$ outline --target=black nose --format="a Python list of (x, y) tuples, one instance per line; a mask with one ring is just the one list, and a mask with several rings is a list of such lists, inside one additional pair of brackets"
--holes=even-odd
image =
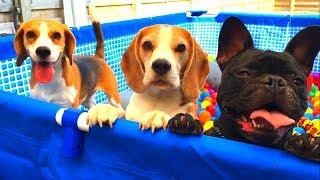
[(166, 73), (171, 69), (171, 65), (167, 60), (163, 59), (159, 59), (155, 61), (152, 64), (152, 68), (158, 75), (162, 75)]
[(44, 59), (48, 57), (51, 53), (50, 49), (48, 47), (44, 46), (41, 46), (36, 49), (36, 53), (40, 58)]
[(261, 82), (267, 86), (267, 87), (271, 87), (274, 88), (275, 86), (280, 88), (286, 86), (287, 84), (285, 80), (285, 79), (282, 78), (282, 77), (271, 75), (267, 76), (266, 76), (261, 79)]

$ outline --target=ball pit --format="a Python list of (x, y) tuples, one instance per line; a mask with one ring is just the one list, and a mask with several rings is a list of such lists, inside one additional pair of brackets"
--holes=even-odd
[(208, 130), (209, 129), (214, 126), (214, 120), (216, 120), (220, 115), (220, 111), (216, 101), (217, 97), (217, 91), (211, 86), (209, 82), (204, 83), (204, 87), (201, 92), (200, 96), (198, 100), (198, 112), (197, 110), (198, 117), (200, 121), (204, 126), (204, 131)]

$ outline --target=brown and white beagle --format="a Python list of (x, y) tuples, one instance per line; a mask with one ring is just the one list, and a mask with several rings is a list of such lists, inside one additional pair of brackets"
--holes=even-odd
[[(132, 95), (125, 114), (127, 119), (139, 122), (141, 130), (151, 128), (152, 132), (158, 128), (166, 128), (169, 119), (179, 113), (189, 113), (195, 117), (198, 96), (210, 70), (207, 55), (188, 31), (182, 28), (168, 25), (155, 25), (144, 28), (140, 31), (133, 40), (123, 56), (121, 63), (121, 67), (127, 80), (129, 85), (133, 91)], [(100, 118), (103, 113), (96, 113), (96, 118)], [(99, 112), (98, 108), (94, 111)]]
[(59, 22), (53, 20), (37, 19), (30, 20), (22, 24), (16, 34), (14, 41), (14, 47), (17, 54), (17, 66), (21, 66), (24, 60), (29, 56), (32, 62), (32, 73), (30, 81), (30, 95), (35, 98), (50, 102), (56, 103), (66, 107), (77, 107), (82, 104), (89, 108), (93, 105), (91, 98), (97, 89), (104, 91), (113, 106), (121, 108), (119, 95), (116, 78), (112, 70), (105, 61), (104, 56), (104, 40), (100, 23), (93, 18), (92, 23), (96, 37), (97, 42), (95, 55), (89, 56), (73, 56), (76, 44), (75, 38), (67, 26)]

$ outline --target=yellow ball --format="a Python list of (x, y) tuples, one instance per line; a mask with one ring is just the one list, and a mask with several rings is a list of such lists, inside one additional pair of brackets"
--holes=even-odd
[(314, 119), (313, 121), (312, 119), (313, 126), (319, 130), (320, 130), (320, 119)]
[(310, 108), (307, 108), (306, 113), (308, 114), (312, 114), (313, 112), (314, 111)]
[(210, 101), (206, 100), (201, 103), (201, 108), (205, 109), (206, 107), (211, 105), (212, 103)]
[(314, 109), (318, 109), (320, 105), (320, 101), (315, 101), (313, 105), (314, 107)]
[(317, 98), (320, 98), (320, 91), (317, 91), (315, 94), (316, 99)]
[(208, 121), (204, 124), (203, 129), (205, 131), (206, 131), (213, 127), (214, 127), (214, 122), (212, 121)]

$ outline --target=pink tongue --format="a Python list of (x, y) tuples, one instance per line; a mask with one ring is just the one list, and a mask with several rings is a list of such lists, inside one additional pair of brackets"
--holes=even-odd
[(54, 68), (52, 66), (46, 65), (36, 64), (35, 67), (35, 77), (36, 81), (40, 82), (41, 83), (48, 83), (52, 80), (54, 72)]
[(264, 119), (268, 122), (275, 128), (277, 129), (282, 126), (287, 126), (292, 124), (296, 122), (295, 121), (284, 114), (278, 111), (273, 111), (269, 112), (264, 109), (260, 109), (251, 113), (250, 118), (251, 119), (263, 118)]

